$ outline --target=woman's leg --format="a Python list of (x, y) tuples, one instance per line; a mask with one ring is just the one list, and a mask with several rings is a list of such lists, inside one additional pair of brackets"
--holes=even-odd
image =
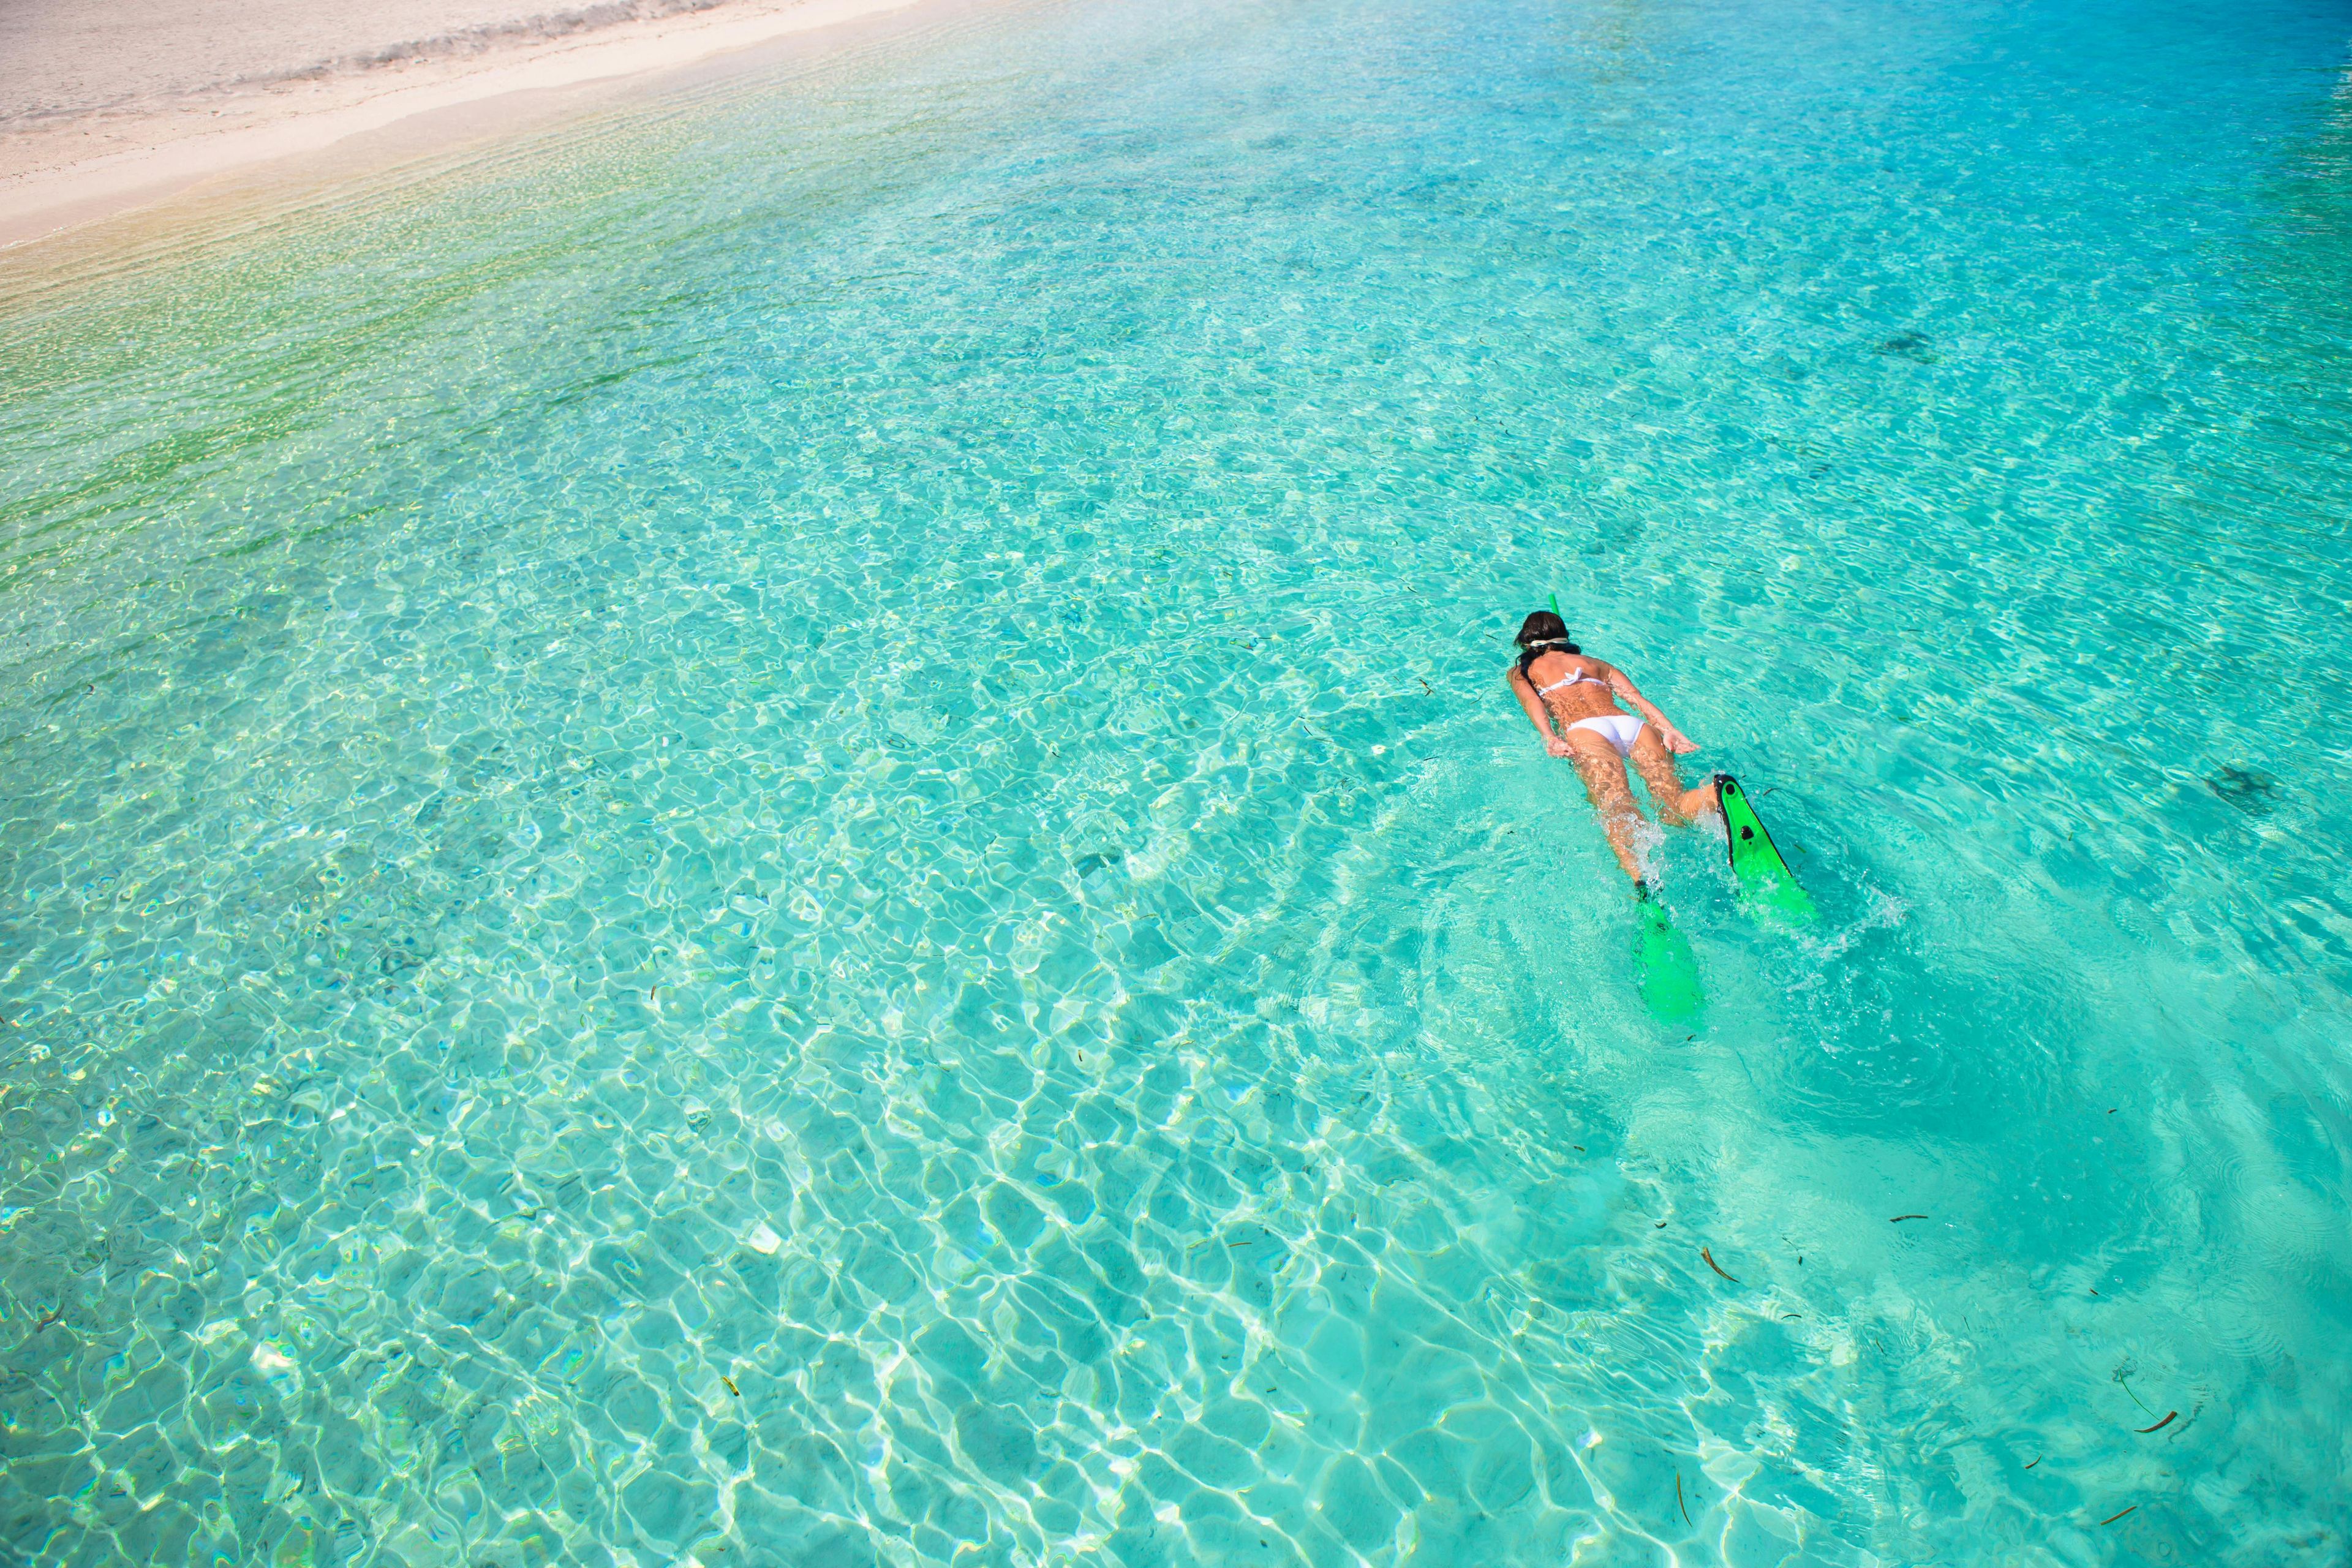
[(1643, 776), (1662, 820), (1672, 825), (1687, 825), (1698, 816), (1719, 810), (1717, 787), (1711, 780), (1699, 787), (1685, 789), (1680, 780), (1674, 757), (1663, 742), (1654, 726), (1645, 723), (1638, 732), (1633, 750), (1633, 760)]
[(1601, 819), (1612, 848), (1627, 876), (1639, 885), (1644, 874), (1635, 844), (1635, 831), (1641, 821), (1622, 761), (1612, 744), (1591, 731), (1570, 730), (1566, 735), (1575, 763), (1592, 804)]

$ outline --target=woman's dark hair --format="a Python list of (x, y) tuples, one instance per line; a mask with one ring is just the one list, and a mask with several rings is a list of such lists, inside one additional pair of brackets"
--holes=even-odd
[(1520, 675), (1525, 679), (1535, 658), (1545, 651), (1557, 650), (1571, 656), (1580, 655), (1580, 649), (1572, 640), (1561, 617), (1554, 612), (1545, 610), (1532, 613), (1526, 617), (1515, 639), (1521, 649), (1517, 663)]

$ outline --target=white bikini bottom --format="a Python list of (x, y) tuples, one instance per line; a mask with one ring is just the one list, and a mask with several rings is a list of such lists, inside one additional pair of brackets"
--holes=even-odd
[(1580, 730), (1592, 731), (1605, 740), (1623, 757), (1630, 758), (1643, 723), (1643, 720), (1631, 715), (1611, 714), (1583, 719), (1567, 726), (1571, 731)]

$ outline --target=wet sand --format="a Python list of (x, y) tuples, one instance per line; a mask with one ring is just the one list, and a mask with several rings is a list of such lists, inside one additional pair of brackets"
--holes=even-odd
[(905, 0), (619, 0), (572, 9), (526, 8), (525, 0), (383, 0), (368, 6), (266, 0), (18, 0), (0, 8), (0, 246), (18, 243), (162, 198), (215, 174), (315, 149), (410, 118), (496, 97), (656, 70), (908, 3)]

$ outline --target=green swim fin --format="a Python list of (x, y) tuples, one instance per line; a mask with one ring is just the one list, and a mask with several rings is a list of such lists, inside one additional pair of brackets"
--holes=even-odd
[(1667, 1022), (1683, 1023), (1694, 1019), (1704, 1005), (1704, 994), (1695, 953), (1687, 939), (1674, 926), (1666, 910), (1645, 885), (1636, 885), (1637, 920), (1634, 941), (1634, 960), (1637, 986), (1644, 1004), (1654, 1016)]
[(1745, 791), (1730, 774), (1718, 773), (1715, 775), (1727, 826), (1729, 861), (1742, 906), (1753, 914), (1781, 919), (1792, 923), (1807, 923), (1817, 918), (1819, 912), (1776, 846)]

